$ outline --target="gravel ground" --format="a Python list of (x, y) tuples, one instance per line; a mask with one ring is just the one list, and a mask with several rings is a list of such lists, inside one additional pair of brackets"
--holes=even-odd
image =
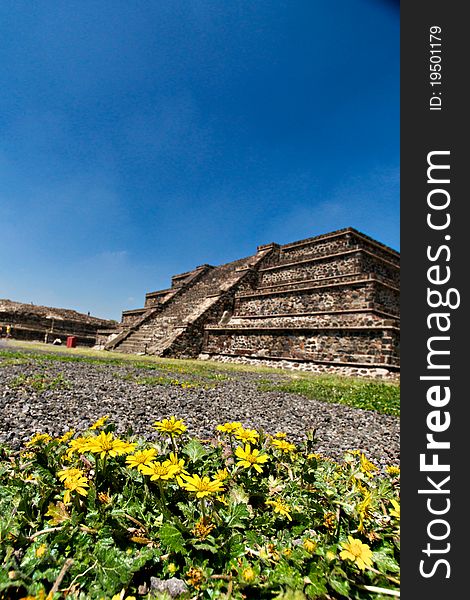
[[(214, 425), (228, 421), (241, 421), (246, 427), (261, 428), (270, 433), (282, 430), (295, 442), (303, 439), (305, 430), (316, 428), (316, 451), (340, 461), (346, 449), (361, 449), (372, 461), (382, 465), (399, 463), (399, 418), (339, 405), (310, 400), (298, 395), (281, 392), (259, 392), (257, 382), (261, 379), (279, 380), (283, 374), (230, 373), (227, 380), (217, 382), (213, 388), (205, 389), (201, 388), (183, 389), (179, 386), (137, 384), (134, 378), (164, 375), (183, 381), (186, 377), (180, 374), (139, 369), (132, 366), (101, 365), (75, 362), (41, 362), (33, 360), (17, 364), (12, 360), (0, 360), (0, 442), (16, 449), (33, 434), (38, 431), (59, 435), (71, 428), (86, 428), (101, 416), (108, 415), (120, 434), (128, 430), (151, 439), (155, 434), (151, 426), (155, 420), (174, 415), (185, 420), (189, 433), (205, 438), (214, 436)], [(70, 385), (66, 388), (38, 392), (24, 385), (15, 385), (21, 376), (31, 377), (40, 373), (51, 379), (60, 375)]]

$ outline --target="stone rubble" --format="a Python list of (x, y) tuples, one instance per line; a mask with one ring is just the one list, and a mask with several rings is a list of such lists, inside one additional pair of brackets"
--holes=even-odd
[[(180, 386), (137, 384), (134, 378), (166, 376), (183, 381), (188, 377), (179, 374), (120, 365), (58, 362), (42, 363), (36, 360), (17, 365), (0, 360), (0, 442), (17, 449), (36, 432), (47, 432), (53, 435), (61, 435), (71, 428), (81, 430), (88, 427), (101, 416), (109, 415), (119, 434), (131, 432), (152, 440), (158, 435), (152, 427), (153, 421), (174, 415), (185, 420), (189, 433), (206, 439), (215, 437), (215, 426), (226, 421), (240, 421), (247, 427), (264, 429), (268, 433), (285, 432), (292, 441), (305, 440), (305, 431), (316, 429), (316, 451), (340, 461), (347, 449), (359, 449), (379, 465), (399, 464), (399, 418), (368, 411), (308, 399), (299, 395), (281, 392), (264, 392), (257, 390), (260, 380), (278, 381), (283, 379), (282, 373), (228, 373), (226, 380), (216, 381), (216, 386), (205, 390), (201, 387), (184, 389)], [(50, 379), (60, 375), (71, 385), (66, 389), (47, 390), (41, 393), (13, 385), (18, 376), (33, 376), (45, 372)]]

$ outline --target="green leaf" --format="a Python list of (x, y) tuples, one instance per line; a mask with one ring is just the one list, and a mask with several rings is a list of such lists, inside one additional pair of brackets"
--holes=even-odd
[(184, 548), (184, 539), (180, 531), (175, 527), (169, 524), (165, 524), (160, 528), (159, 535), (162, 542), (166, 547), (175, 552), (183, 552)]
[(218, 552), (218, 548), (210, 544), (206, 543), (195, 543), (197, 544), (193, 544), (193, 548), (197, 549), (198, 550), (206, 550), (214, 554)]
[(322, 598), (327, 594), (327, 588), (324, 581), (316, 579), (306, 586), (305, 591), (309, 599)]
[(202, 458), (207, 455), (207, 452), (201, 443), (196, 440), (192, 440), (182, 449), (182, 453), (186, 454), (191, 462), (196, 462)]
[(349, 582), (346, 577), (346, 574), (342, 571), (335, 569), (331, 574), (329, 578), (329, 582), (332, 588), (338, 593), (342, 595), (347, 597), (349, 596), (350, 586)]
[(393, 556), (393, 550), (389, 548), (384, 547), (379, 550), (375, 551), (372, 556), (374, 561), (381, 572), (399, 572), (400, 568)]
[(239, 527), (244, 527), (245, 525), (243, 521), (249, 518), (249, 513), (246, 504), (233, 504), (230, 506), (229, 515), (225, 525), (232, 528)]

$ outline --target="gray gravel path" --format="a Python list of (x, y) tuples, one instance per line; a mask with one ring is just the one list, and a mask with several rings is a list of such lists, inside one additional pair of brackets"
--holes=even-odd
[[(0, 441), (16, 449), (37, 431), (58, 435), (71, 428), (84, 429), (102, 415), (108, 415), (120, 434), (130, 430), (149, 439), (155, 435), (151, 425), (155, 420), (174, 415), (185, 420), (188, 426), (188, 433), (206, 438), (214, 436), (214, 425), (228, 421), (241, 421), (246, 427), (261, 428), (270, 433), (284, 430), (293, 441), (304, 439), (305, 430), (317, 428), (317, 451), (340, 461), (347, 449), (361, 449), (373, 461), (381, 465), (399, 463), (399, 418), (312, 400), (298, 395), (279, 392), (260, 392), (257, 387), (259, 379), (281, 379), (283, 374), (230, 373), (230, 379), (218, 382), (212, 389), (188, 389), (166, 385), (153, 386), (136, 383), (135, 378), (164, 375), (184, 380), (185, 376), (126, 366), (100, 364), (33, 361), (16, 365), (9, 361), (0, 361)], [(70, 384), (68, 388), (37, 392), (26, 386), (16, 385), (19, 377), (29, 377), (44, 374), (51, 379), (60, 376)]]

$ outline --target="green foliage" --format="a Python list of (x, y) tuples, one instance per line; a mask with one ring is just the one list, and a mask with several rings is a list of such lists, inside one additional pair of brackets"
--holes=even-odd
[[(232, 449), (233, 438), (219, 432), (211, 442), (173, 433), (174, 445), (167, 444), (168, 431), (160, 432), (160, 439), (153, 443), (138, 439), (116, 439), (112, 425), (102, 420), (85, 431), (53, 438), (46, 434), (36, 434), (20, 451), (0, 450), (0, 600), (43, 599), (54, 589), (53, 600), (66, 597), (74, 600), (126, 598), (132, 596), (148, 599), (164, 598), (172, 582), (181, 588), (180, 600), (221, 598), (265, 600), (377, 599), (368, 588), (396, 591), (399, 587), (399, 469), (380, 470), (358, 451), (349, 451), (340, 464), (312, 452), (313, 438), (309, 433), (304, 443), (281, 453), (269, 435), (262, 435), (257, 450), (269, 459), (256, 463), (262, 471), (244, 465)], [(160, 582), (161, 590), (150, 593), (150, 579)], [(351, 548), (366, 562), (360, 564)]]
[(49, 390), (59, 390), (70, 389), (71, 385), (64, 377), (62, 372), (55, 376), (51, 376), (45, 372), (32, 375), (28, 375), (20, 374), (9, 383), (10, 387), (15, 388), (20, 388), (35, 391), (39, 393)]
[(264, 391), (278, 391), (299, 394), (311, 399), (347, 405), (352, 407), (364, 409), (397, 416), (400, 414), (400, 389), (398, 384), (342, 377), (322, 376), (292, 379), (277, 383), (266, 380), (259, 382), (259, 390)]

